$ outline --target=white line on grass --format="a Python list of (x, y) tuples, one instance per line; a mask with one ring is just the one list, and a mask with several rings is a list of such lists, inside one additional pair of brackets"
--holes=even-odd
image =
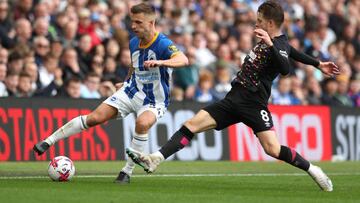
[[(305, 173), (252, 173), (238, 173), (234, 174), (162, 174), (140, 175), (133, 175), (132, 177), (146, 178), (163, 177), (227, 177), (225, 176), (232, 177), (264, 177), (285, 176), (307, 176), (307, 174)], [(0, 180), (21, 179), (37, 179), (50, 178), (47, 176), (1, 176)], [(112, 178), (116, 176), (115, 174), (113, 175), (75, 175), (77, 179), (78, 178)], [(348, 176), (352, 175), (359, 176), (360, 174), (360, 173), (328, 173), (329, 176)]]

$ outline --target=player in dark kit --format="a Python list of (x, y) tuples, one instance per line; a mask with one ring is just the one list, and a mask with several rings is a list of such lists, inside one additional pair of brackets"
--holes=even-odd
[(167, 158), (181, 149), (189, 143), (196, 133), (202, 132), (211, 129), (221, 130), (235, 123), (242, 122), (251, 127), (258, 138), (265, 152), (269, 155), (275, 158), (286, 162), (305, 171), (312, 177), (322, 190), (327, 191), (332, 191), (333, 187), (332, 182), (320, 168), (311, 164), (295, 151), (286, 146), (281, 146), (273, 129), (273, 123), (271, 115), (268, 109), (268, 100), (270, 96), (272, 81), (280, 74), (285, 75), (289, 73), (290, 67), (288, 57), (292, 58), (303, 63), (312, 65), (318, 68), (326, 75), (331, 76), (339, 74), (339, 69), (333, 62), (321, 62), (295, 50), (289, 44), (286, 36), (281, 33), (281, 26), (284, 20), (284, 13), (282, 7), (277, 3), (273, 1), (268, 1), (259, 6), (256, 26), (254, 33), (260, 40), (247, 56), (241, 69), (232, 83), (232, 89), (223, 100), (212, 104), (199, 111), (195, 116), (184, 123), (184, 124), (160, 150), (149, 155), (142, 154), (133, 149), (129, 148), (125, 152), (139, 165), (140, 165), (148, 172), (153, 172), (160, 163)]

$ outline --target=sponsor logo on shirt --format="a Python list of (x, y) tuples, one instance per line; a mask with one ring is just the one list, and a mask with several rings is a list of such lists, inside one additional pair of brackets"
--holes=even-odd
[(170, 46), (169, 44), (168, 49), (173, 52), (178, 52), (179, 51), (177, 47), (173, 44), (171, 45)]

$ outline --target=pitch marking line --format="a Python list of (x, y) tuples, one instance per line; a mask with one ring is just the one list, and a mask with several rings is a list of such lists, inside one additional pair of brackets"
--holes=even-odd
[[(265, 177), (286, 176), (308, 176), (308, 174), (304, 173), (261, 173), (255, 174), (247, 173), (249, 174), (240, 173), (238, 174), (165, 174), (137, 175), (133, 175), (132, 177), (148, 178), (167, 177)], [(23, 179), (37, 179), (50, 178), (47, 176), (1, 176), (0, 180)], [(113, 175), (75, 175), (75, 178), (112, 178), (116, 176), (115, 174)], [(360, 173), (327, 173), (327, 175), (332, 176), (352, 176), (350, 175), (360, 176)]]

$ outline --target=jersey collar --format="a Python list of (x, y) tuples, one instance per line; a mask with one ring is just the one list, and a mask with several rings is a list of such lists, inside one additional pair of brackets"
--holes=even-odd
[(145, 45), (143, 45), (141, 46), (139, 42), (139, 48), (144, 49), (148, 48), (149, 47), (154, 43), (157, 38), (159, 34), (160, 33), (156, 32), (155, 35), (151, 41)]

